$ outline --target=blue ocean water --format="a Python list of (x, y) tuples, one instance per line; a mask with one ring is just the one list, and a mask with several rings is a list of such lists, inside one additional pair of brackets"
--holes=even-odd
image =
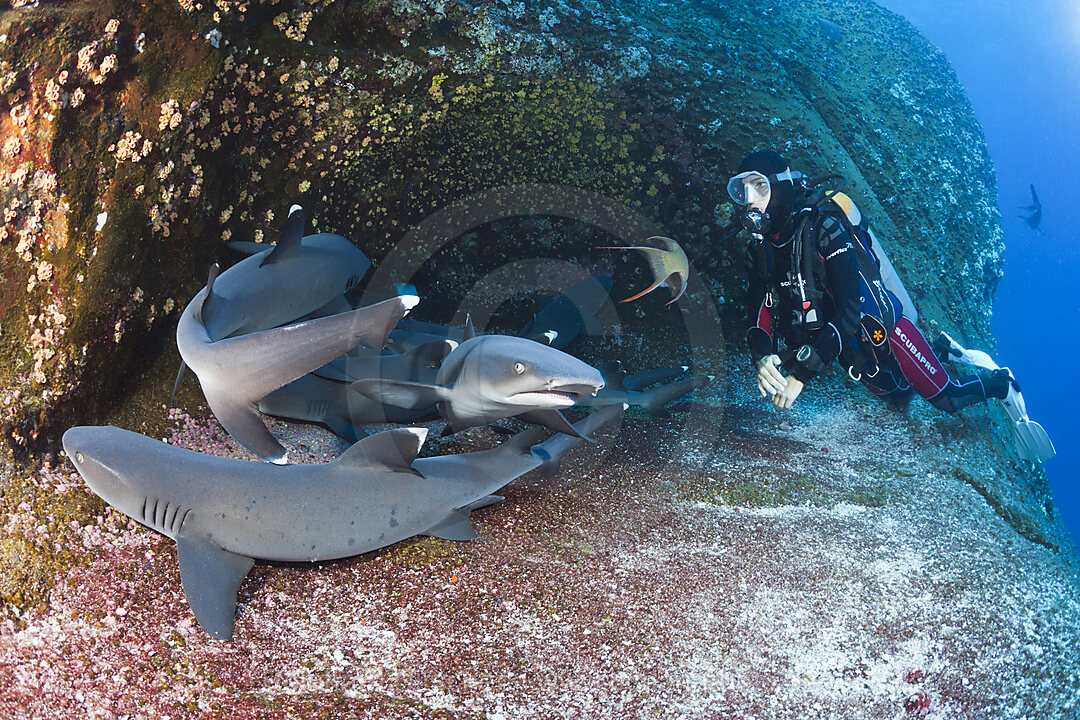
[[(968, 0), (952, 3), (935, 0), (877, 0), (878, 4), (906, 17), (945, 53), (967, 91), (984, 131), (996, 169), (1006, 247), (1005, 275), (998, 289), (992, 326), (998, 341), (997, 362), (1011, 368), (1021, 384), (1030, 416), (1045, 426), (1059, 453), (1045, 465), (1056, 502), (1075, 541), (1080, 541), (1080, 444), (1072, 436), (1080, 421), (1080, 382), (1077, 378), (1077, 360), (1080, 354), (1080, 146), (1080, 5), (1076, 0)], [(1029, 184), (1034, 183), (1044, 209), (1039, 233), (1030, 229), (1018, 215), (1023, 213), (1018, 206), (1030, 204)]]

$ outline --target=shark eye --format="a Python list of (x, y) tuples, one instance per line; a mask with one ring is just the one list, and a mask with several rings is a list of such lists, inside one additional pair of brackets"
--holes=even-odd
[(75, 457), (76, 455), (76, 461), (80, 464), (84, 462), (84, 457), (82, 453), (80, 452), (76, 452)]
[(514, 362), (513, 369), (516, 374), (520, 375), (524, 373), (526, 369), (525, 365), (521, 362)]

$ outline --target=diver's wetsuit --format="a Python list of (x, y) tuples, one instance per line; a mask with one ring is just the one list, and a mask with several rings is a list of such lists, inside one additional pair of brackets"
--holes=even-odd
[(821, 362), (810, 368), (786, 358), (783, 370), (804, 383), (820, 374), (825, 367), (838, 358), (853, 377), (858, 377), (871, 392), (882, 396), (913, 389), (941, 410), (951, 412), (991, 397), (1005, 398), (1008, 388), (1008, 376), (992, 376), (985, 381), (976, 374), (953, 380), (912, 320), (902, 315), (902, 304), (892, 293), (885, 290), (893, 304), (897, 321), (887, 328), (889, 353), (878, 353), (876, 374), (854, 371), (862, 352), (858, 338), (863, 301), (869, 291), (861, 274), (852, 239), (841, 221), (823, 214), (812, 231), (817, 255), (813, 285), (825, 291), (817, 304), (822, 324), (812, 329), (800, 320), (801, 297), (792, 247), (796, 230), (794, 220), (790, 220), (779, 233), (769, 233), (759, 247), (752, 244), (748, 252), (749, 285), (747, 338), (753, 362), (778, 351), (781, 337), (788, 349), (811, 345)]

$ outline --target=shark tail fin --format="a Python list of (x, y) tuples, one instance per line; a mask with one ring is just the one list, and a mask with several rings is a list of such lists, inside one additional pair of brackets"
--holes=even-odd
[(353, 466), (368, 468), (374, 464), (386, 467), (396, 471), (423, 477), (421, 473), (412, 466), (427, 436), (427, 428), (401, 428), (381, 432), (361, 439), (345, 451), (333, 463), (345, 467)]

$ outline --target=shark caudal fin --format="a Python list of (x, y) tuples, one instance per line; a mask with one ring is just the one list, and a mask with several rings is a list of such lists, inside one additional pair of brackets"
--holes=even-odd
[(176, 538), (178, 561), (182, 585), (188, 603), (200, 626), (212, 637), (227, 641), (232, 639), (234, 629), (236, 608), (236, 596), (239, 586), (255, 562), (252, 558), (229, 552), (204, 540), (186, 536), (182, 531)]

